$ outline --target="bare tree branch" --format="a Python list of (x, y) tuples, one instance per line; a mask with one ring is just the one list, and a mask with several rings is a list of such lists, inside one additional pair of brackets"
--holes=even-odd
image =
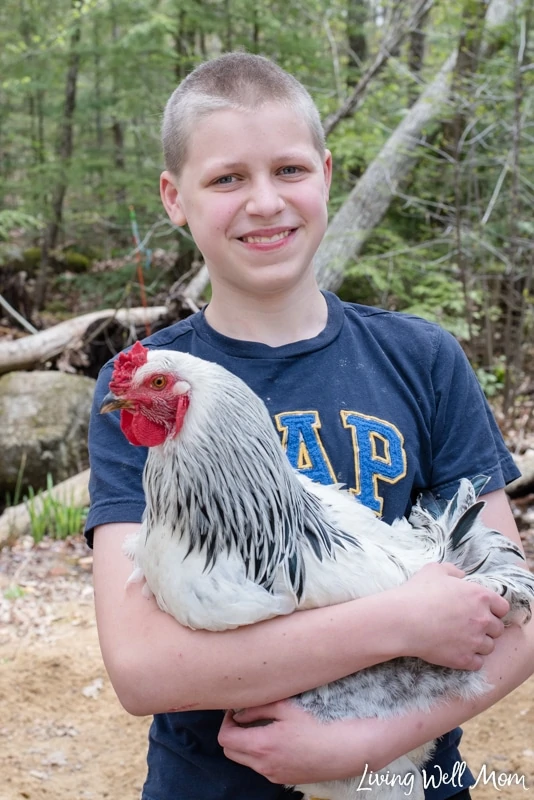
[(399, 46), (405, 37), (418, 26), (421, 20), (429, 11), (433, 4), (434, 0), (417, 0), (409, 17), (405, 23), (391, 29), (386, 35), (374, 60), (359, 80), (353, 91), (338, 110), (326, 118), (323, 125), (326, 137), (332, 132), (341, 120), (353, 114), (362, 101), (372, 79), (383, 69), (391, 55)]

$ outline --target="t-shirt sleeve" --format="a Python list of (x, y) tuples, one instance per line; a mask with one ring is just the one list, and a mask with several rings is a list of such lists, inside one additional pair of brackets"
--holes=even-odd
[(99, 409), (104, 397), (108, 393), (113, 366), (110, 361), (100, 372), (95, 391), (89, 429), (89, 452), (91, 473), (89, 485), (90, 505), (85, 534), (89, 545), (92, 546), (93, 530), (95, 526), (109, 523), (130, 522), (141, 522), (145, 504), (142, 486), (142, 475), (148, 449), (131, 445), (121, 431), (119, 412), (100, 414)]
[(434, 493), (447, 498), (454, 494), (462, 477), (472, 478), (482, 474), (490, 478), (482, 492), (490, 492), (501, 488), (521, 475), (507, 449), (502, 436), (475, 374), (459, 344), (449, 333), (441, 330), (441, 338), (432, 369), (435, 403), (435, 410), (432, 431), (433, 466), (431, 483)]

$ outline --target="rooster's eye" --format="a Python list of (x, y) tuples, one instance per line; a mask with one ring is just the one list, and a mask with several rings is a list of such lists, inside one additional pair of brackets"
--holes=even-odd
[(166, 386), (167, 382), (167, 381), (166, 377), (162, 375), (157, 375), (159, 376), (154, 377), (151, 382), (151, 387), (155, 389), (162, 389)]

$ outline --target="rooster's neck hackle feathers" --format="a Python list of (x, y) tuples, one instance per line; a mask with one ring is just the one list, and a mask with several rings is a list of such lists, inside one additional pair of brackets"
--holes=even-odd
[(188, 538), (188, 553), (197, 552), (205, 556), (205, 569), (209, 570), (218, 556), (236, 551), (244, 559), (250, 577), (270, 590), (281, 567), (296, 597), (300, 598), (304, 589), (305, 569), (302, 547), (304, 541), (319, 561), (324, 557), (333, 557), (334, 546), (359, 546), (354, 538), (338, 530), (328, 519), (323, 506), (305, 488), (287, 459), (264, 403), (241, 379), (215, 364), (205, 362), (183, 353), (162, 356), (152, 351), (143, 373), (150, 369), (172, 369), (191, 385), (191, 402), (179, 436), (152, 450), (147, 461), (144, 479), (153, 489), (147, 496), (147, 529), (151, 530), (155, 524), (174, 525), (175, 535)]
[(205, 559), (205, 569), (209, 570), (217, 557), (235, 550), (244, 557), (251, 575), (266, 585), (271, 584), (281, 559), (288, 559), (297, 586), (302, 583), (302, 565), (297, 563), (294, 532), (296, 527), (302, 527), (303, 511), (302, 493), (281, 447), (264, 404), (240, 379), (214, 364), (207, 364), (187, 354), (178, 353), (163, 359), (154, 350), (149, 359), (149, 367), (173, 369), (191, 385), (191, 403), (179, 435), (151, 451), (146, 466), (144, 480), (157, 490), (147, 500), (147, 527), (149, 531), (155, 524), (174, 525), (174, 535), (188, 538), (188, 553), (201, 553)]

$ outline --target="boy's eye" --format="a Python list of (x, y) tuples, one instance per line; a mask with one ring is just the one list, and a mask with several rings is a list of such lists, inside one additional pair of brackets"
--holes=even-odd
[(216, 185), (229, 185), (235, 181), (235, 176), (231, 175), (226, 175), (218, 178), (214, 181), (215, 186)]
[(295, 166), (290, 165), (292, 166), (287, 166), (280, 169), (280, 173), (284, 175), (288, 175), (289, 176), (299, 174), (301, 171), (301, 169)]

